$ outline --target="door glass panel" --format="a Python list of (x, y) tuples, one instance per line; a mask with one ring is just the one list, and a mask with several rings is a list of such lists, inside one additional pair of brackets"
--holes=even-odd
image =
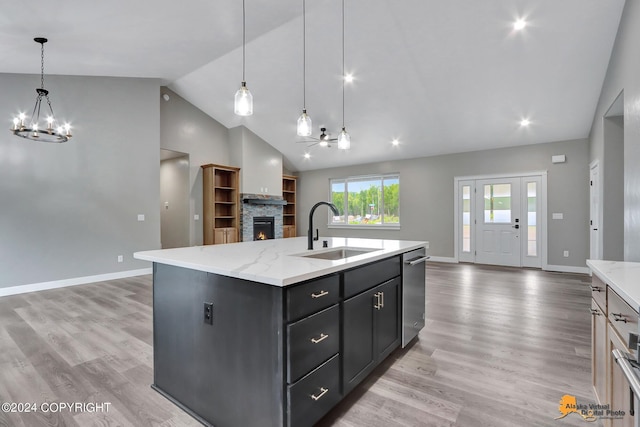
[(536, 182), (528, 182), (527, 187), (527, 256), (537, 256), (537, 216), (536, 218), (537, 210), (537, 188)]
[(463, 185), (462, 188), (462, 251), (468, 253), (471, 251), (471, 221), (470, 223), (471, 215), (471, 187), (468, 185)]
[(484, 184), (484, 223), (491, 223), (500, 224), (507, 223), (511, 223), (511, 184)]

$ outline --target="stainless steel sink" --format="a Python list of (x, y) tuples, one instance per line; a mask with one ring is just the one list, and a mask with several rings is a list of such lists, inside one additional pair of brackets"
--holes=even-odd
[(302, 253), (294, 255), (303, 257), (320, 259), (331, 260), (339, 260), (364, 254), (375, 251), (380, 250), (375, 248), (358, 248), (345, 247), (341, 247), (323, 251), (318, 251), (307, 253)]

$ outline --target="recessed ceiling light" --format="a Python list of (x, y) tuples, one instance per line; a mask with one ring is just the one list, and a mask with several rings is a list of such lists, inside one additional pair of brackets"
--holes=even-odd
[(348, 74), (346, 74), (344, 78), (345, 80), (345, 82), (349, 83), (353, 82), (354, 78), (352, 74), (350, 73)]
[(311, 156), (310, 153), (309, 154), (308, 152), (304, 154), (304, 158), (306, 159), (310, 159)]
[(526, 119), (522, 119), (524, 120), (521, 120), (520, 125), (522, 127), (526, 127), (530, 125), (530, 120)]
[(397, 139), (393, 139), (392, 141), (392, 145), (397, 146), (399, 145), (399, 140)]
[(524, 19), (520, 18), (515, 21), (513, 25), (514, 30), (518, 31), (524, 29), (526, 25), (526, 21)]

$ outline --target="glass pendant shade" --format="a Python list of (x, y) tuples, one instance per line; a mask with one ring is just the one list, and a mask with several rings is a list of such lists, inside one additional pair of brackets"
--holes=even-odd
[(344, 127), (343, 127), (338, 137), (338, 149), (346, 150), (350, 149), (350, 137), (349, 135), (346, 131)]
[(301, 115), (297, 121), (297, 136), (312, 136), (312, 123), (311, 119), (307, 114), (306, 109), (304, 109)]
[(235, 99), (234, 108), (235, 114), (242, 116), (249, 116), (253, 114), (253, 98), (251, 93), (247, 87), (246, 82), (242, 81), (240, 89), (239, 88), (235, 95)]

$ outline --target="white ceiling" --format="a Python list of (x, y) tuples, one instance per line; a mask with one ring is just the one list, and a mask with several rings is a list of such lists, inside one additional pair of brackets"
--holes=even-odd
[[(588, 135), (625, 0), (346, 0), (345, 70), (354, 74), (355, 81), (345, 87), (345, 125), (352, 138), (352, 148), (347, 152), (296, 143), (295, 122), (302, 109), (302, 0), (246, 0), (247, 28), (246, 81), (254, 97), (254, 116), (243, 118), (233, 115), (233, 96), (242, 78), (242, 6), (240, 0), (191, 0), (187, 2), (149, 0), (96, 2), (68, 0), (54, 4), (41, 0), (28, 0), (4, 2), (0, 19), (0, 73), (38, 73), (40, 57), (34, 36), (46, 36), (50, 41), (45, 48), (45, 73), (51, 74), (155, 77), (227, 127), (243, 124), (282, 152), (290, 169), (302, 170), (588, 137)], [(335, 137), (342, 123), (341, 71), (341, 2), (336, 0), (309, 0), (307, 6), (307, 109), (319, 136), (319, 127), (324, 124)], [(511, 25), (521, 16), (529, 23), (523, 31), (516, 33)], [(528, 129), (518, 126), (523, 117), (532, 120)], [(401, 142), (397, 147), (390, 144), (395, 137)], [(312, 154), (310, 160), (302, 157), (306, 150)]]

